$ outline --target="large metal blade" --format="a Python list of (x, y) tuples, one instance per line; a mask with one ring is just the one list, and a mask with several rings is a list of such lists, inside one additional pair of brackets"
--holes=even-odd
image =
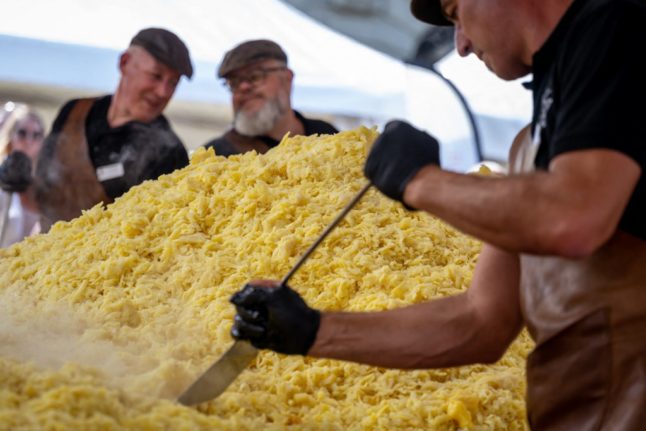
[(205, 372), (178, 398), (178, 402), (184, 405), (195, 405), (218, 397), (257, 356), (258, 350), (249, 343), (245, 341), (235, 341), (232, 347), (216, 362)]

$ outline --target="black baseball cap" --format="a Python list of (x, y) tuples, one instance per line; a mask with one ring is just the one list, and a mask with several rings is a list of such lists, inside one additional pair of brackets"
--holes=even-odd
[(275, 59), (287, 63), (288, 59), (286, 54), (282, 48), (276, 43), (270, 40), (262, 39), (244, 42), (234, 47), (226, 53), (218, 69), (217, 74), (219, 78), (226, 77), (229, 73), (242, 67), (268, 59)]
[(440, 0), (412, 0), (410, 7), (412, 14), (419, 20), (431, 24), (439, 26), (453, 26), (452, 22), (448, 20), (442, 11)]
[(131, 41), (130, 45), (140, 46), (153, 56), (158, 61), (175, 70), (190, 79), (193, 74), (193, 69), (188, 49), (181, 39), (176, 35), (170, 31), (162, 28), (147, 28), (138, 32)]

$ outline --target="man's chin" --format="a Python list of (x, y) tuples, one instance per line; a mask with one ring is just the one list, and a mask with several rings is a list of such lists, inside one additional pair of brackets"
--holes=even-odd
[(234, 122), (235, 129), (240, 133), (247, 136), (255, 136), (267, 133), (274, 127), (281, 115), (280, 108), (276, 102), (270, 100), (262, 103), (253, 104), (253, 110), (251, 105), (245, 106), (236, 112)]
[(252, 99), (240, 107), (239, 112), (240, 112), (248, 117), (253, 117), (257, 115), (261, 110), (264, 106), (264, 102), (257, 99)]

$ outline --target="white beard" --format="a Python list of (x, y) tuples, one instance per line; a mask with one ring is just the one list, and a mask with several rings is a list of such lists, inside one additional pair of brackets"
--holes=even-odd
[(235, 113), (234, 122), (234, 128), (241, 134), (247, 136), (256, 136), (265, 134), (275, 127), (281, 116), (286, 113), (286, 108), (281, 101), (281, 97), (274, 98), (276, 99), (267, 100), (259, 110), (252, 114), (248, 114), (242, 110)]

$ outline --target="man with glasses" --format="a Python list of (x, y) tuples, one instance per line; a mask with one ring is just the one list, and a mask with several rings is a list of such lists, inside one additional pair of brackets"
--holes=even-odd
[(227, 156), (254, 150), (259, 153), (264, 153), (277, 145), (286, 133), (293, 135), (332, 134), (339, 132), (335, 127), (324, 121), (306, 118), (291, 107), (291, 95), (294, 72), (287, 67), (287, 56), (279, 45), (269, 40), (252, 40), (240, 44), (225, 54), (217, 73), (231, 93), (234, 116), (233, 127), (222, 136), (207, 143), (205, 147), (214, 149), (217, 155)]
[(175, 33), (159, 28), (147, 28), (139, 32), (119, 59), (120, 81), (114, 94), (96, 98), (76, 99), (64, 105), (54, 122), (51, 134), (46, 139), (37, 165), (35, 179), (36, 193), (41, 208), (43, 229), (47, 230), (52, 223), (61, 220), (70, 220), (80, 215), (82, 210), (91, 208), (98, 203), (108, 204), (135, 185), (171, 172), (188, 164), (188, 156), (185, 148), (162, 113), (173, 95), (182, 75), (190, 79), (193, 71), (188, 49)]

